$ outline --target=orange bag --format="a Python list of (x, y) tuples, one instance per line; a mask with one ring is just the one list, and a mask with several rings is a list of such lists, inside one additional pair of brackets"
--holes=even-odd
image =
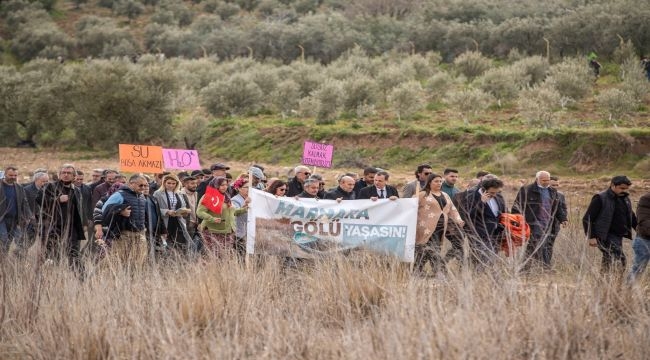
[(518, 247), (521, 247), (530, 237), (531, 232), (530, 227), (526, 222), (524, 216), (520, 214), (501, 213), (499, 221), (504, 227), (503, 235), (504, 235), (501, 245), (502, 250), (505, 252), (506, 256), (510, 256), (513, 251)]

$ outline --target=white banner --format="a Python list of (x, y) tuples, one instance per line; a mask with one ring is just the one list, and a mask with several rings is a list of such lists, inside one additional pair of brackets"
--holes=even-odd
[(417, 198), (392, 200), (382, 199), (376, 201), (366, 200), (351, 200), (338, 203), (334, 200), (276, 197), (268, 193), (254, 189), (250, 189), (251, 204), (248, 218), (247, 237), (247, 253), (269, 254), (287, 257), (314, 258), (330, 253), (351, 249), (362, 249), (395, 256), (406, 262), (413, 262), (414, 255), (417, 213)]

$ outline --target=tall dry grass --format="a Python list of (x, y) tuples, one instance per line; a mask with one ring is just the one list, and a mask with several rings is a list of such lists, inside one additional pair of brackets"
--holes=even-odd
[[(195, 263), (160, 263), (138, 273), (87, 264), (89, 274), (83, 283), (63, 265), (39, 266), (32, 257), (22, 262), (9, 258), (2, 263), (0, 286), (0, 359), (202, 358), (309, 359), (351, 358), (358, 359), (433, 358), (642, 359), (650, 352), (650, 332), (649, 279), (645, 276), (635, 287), (629, 287), (612, 277), (599, 275), (599, 251), (586, 247), (578, 221), (582, 207), (572, 206), (572, 202), (584, 203), (585, 199), (569, 197), (572, 224), (561, 232), (556, 244), (554, 273), (522, 276), (515, 271), (518, 259), (502, 259), (491, 273), (477, 274), (460, 270), (454, 263), (450, 267), (451, 273), (445, 278), (412, 277), (403, 265), (385, 258), (361, 254), (330, 259), (296, 269), (284, 269), (278, 259), (250, 262), (249, 267), (233, 259)], [(628, 242), (625, 253), (632, 255)]]

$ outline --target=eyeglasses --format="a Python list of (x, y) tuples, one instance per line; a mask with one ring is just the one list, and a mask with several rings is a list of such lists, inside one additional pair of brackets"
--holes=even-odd
[(312, 174), (309, 172), (301, 172), (307, 176), (310, 176)]
[(145, 188), (150, 186), (147, 184), (138, 184), (138, 186), (137, 184), (138, 188)]
[(423, 175), (427, 176), (432, 174), (432, 172), (424, 172)]

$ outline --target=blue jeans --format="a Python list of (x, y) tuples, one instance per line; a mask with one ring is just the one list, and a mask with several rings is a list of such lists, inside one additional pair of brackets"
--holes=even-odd
[(23, 244), (22, 237), (22, 232), (15, 219), (9, 218), (4, 218), (0, 223), (0, 253), (6, 254), (10, 247), (12, 241), (16, 241), (16, 243), (20, 248)]
[(645, 269), (650, 259), (650, 240), (641, 237), (637, 235), (634, 240), (632, 245), (634, 252), (634, 263), (632, 267), (631, 271), (628, 277), (628, 281), (631, 282), (635, 281), (636, 277), (642, 273)]

